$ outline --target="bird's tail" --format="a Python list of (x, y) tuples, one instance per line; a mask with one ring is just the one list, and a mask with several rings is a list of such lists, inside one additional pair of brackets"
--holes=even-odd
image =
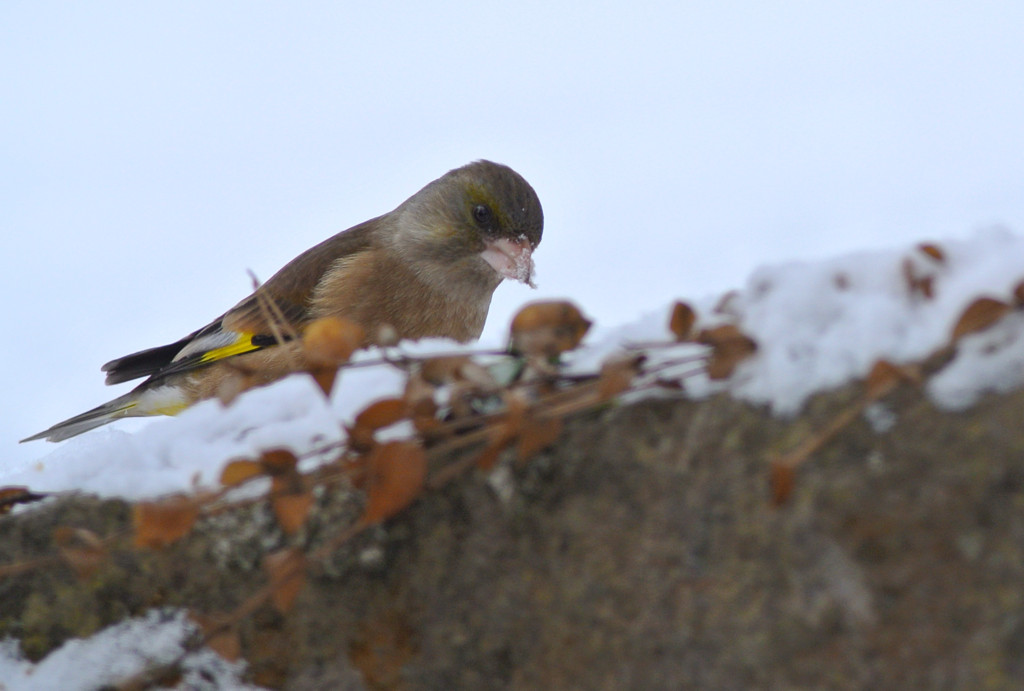
[(167, 414), (172, 415), (186, 407), (187, 403), (181, 390), (171, 386), (148, 387), (144, 384), (131, 391), (102, 405), (58, 423), (46, 430), (21, 440), (23, 442), (44, 439), (53, 442), (59, 442), (122, 418)]

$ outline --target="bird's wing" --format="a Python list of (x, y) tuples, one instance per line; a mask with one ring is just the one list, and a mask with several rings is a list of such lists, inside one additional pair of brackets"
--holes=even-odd
[[(108, 385), (148, 376), (156, 380), (192, 371), (221, 360), (276, 345), (279, 336), (288, 339), (288, 334), (301, 330), (309, 321), (309, 299), (318, 282), (336, 260), (370, 250), (373, 232), (377, 218), (336, 235), (301, 254), (290, 262), (257, 290), (226, 313), (203, 328), (174, 343), (141, 351), (113, 360), (102, 367)], [(274, 305), (273, 313), (266, 305), (268, 301)], [(279, 324), (279, 317), (283, 317), (285, 324)]]
[(309, 305), (314, 290), (326, 272), (340, 259), (351, 257), (373, 249), (373, 236), (379, 225), (379, 219), (374, 219), (337, 234), (304, 252), (287, 264), (260, 287), (258, 293), (253, 293), (226, 313), (223, 318), (224, 327), (237, 332), (268, 335), (274, 332), (268, 320), (268, 310), (260, 304), (259, 293), (270, 299), (283, 316), (289, 326), (297, 330), (309, 322)]
[(107, 373), (106, 384), (115, 384), (143, 377), (162, 379), (170, 375), (184, 373), (223, 359), (270, 346), (276, 342), (274, 338), (251, 333), (237, 332), (224, 329), (222, 317), (178, 342), (141, 351), (113, 360), (103, 365), (102, 370)]

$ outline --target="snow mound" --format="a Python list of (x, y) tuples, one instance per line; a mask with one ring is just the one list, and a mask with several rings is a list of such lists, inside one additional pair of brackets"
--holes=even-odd
[[(686, 392), (695, 397), (722, 390), (786, 416), (797, 412), (810, 395), (864, 377), (879, 358), (899, 364), (919, 361), (950, 343), (951, 331), (967, 305), (983, 295), (1011, 303), (1014, 289), (1024, 278), (1024, 239), (995, 228), (966, 239), (886, 251), (864, 252), (820, 262), (795, 262), (758, 268), (741, 290), (692, 302), (700, 328), (730, 322), (756, 341), (758, 350), (725, 381), (713, 382), (698, 374), (685, 377)], [(217, 485), (218, 472), (229, 459), (252, 458), (271, 448), (285, 448), (308, 461), (339, 448), (356, 413), (375, 400), (402, 395), (406, 374), (382, 359), (379, 351), (356, 353), (359, 366), (345, 368), (329, 401), (308, 375), (295, 375), (274, 384), (245, 393), (227, 407), (214, 400), (198, 404), (176, 418), (156, 420), (133, 435), (107, 427), (72, 439), (31, 465), (3, 469), (0, 485), (25, 485), (38, 492), (87, 491), (101, 496), (137, 499)], [(939, 405), (955, 408), (969, 405), (986, 391), (1005, 391), (1024, 384), (1024, 318), (1017, 309), (993, 327), (958, 341), (953, 362), (930, 380), (926, 390)], [(572, 372), (594, 372), (607, 357), (626, 347), (674, 340), (668, 329), (668, 308), (651, 312), (634, 323), (592, 334), (582, 348), (570, 354), (568, 366)], [(436, 339), (402, 346), (395, 352), (411, 356), (475, 352), (471, 348)], [(651, 362), (668, 356), (664, 350), (651, 349)], [(679, 346), (700, 352), (699, 346)]]

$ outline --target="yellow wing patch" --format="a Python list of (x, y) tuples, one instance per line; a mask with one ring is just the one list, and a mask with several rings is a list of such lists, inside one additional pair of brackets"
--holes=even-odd
[(235, 342), (228, 345), (215, 348), (204, 353), (198, 362), (202, 363), (209, 363), (249, 352), (260, 349), (262, 347), (252, 343), (253, 333), (240, 333), (238, 338)]
[(157, 407), (147, 410), (147, 415), (156, 415), (175, 416), (190, 406), (187, 402), (170, 404), (162, 407)]

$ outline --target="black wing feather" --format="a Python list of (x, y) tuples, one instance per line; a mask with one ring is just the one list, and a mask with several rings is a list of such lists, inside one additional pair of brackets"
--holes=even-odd
[(107, 373), (105, 382), (108, 386), (152, 375), (170, 364), (175, 356), (195, 337), (195, 333), (174, 343), (144, 350), (115, 359), (102, 366), (101, 370)]

